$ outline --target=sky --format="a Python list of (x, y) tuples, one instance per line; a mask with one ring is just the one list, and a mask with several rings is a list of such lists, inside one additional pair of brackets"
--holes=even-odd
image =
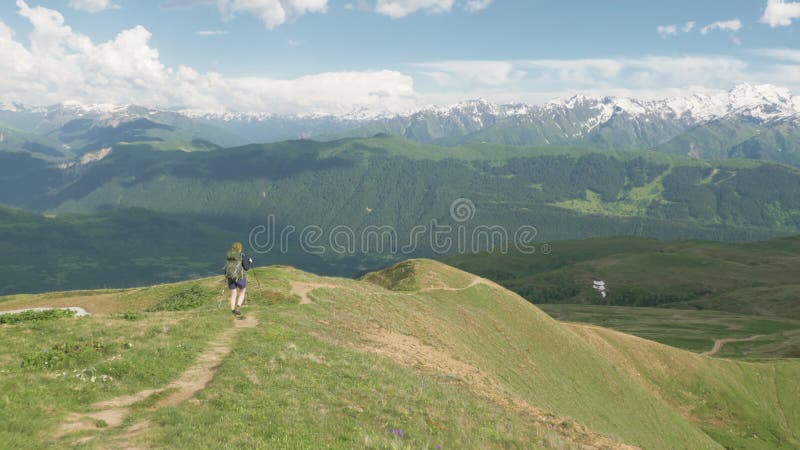
[(800, 0), (708, 0), (704, 1), (576, 0), (548, 1), (536, 0), (4, 0), (0, 6), (0, 102), (39, 105), (71, 102), (138, 105), (175, 109), (292, 114), (400, 113), (433, 104), (445, 105), (476, 98), (505, 103), (516, 102), (539, 103), (577, 93), (657, 98), (701, 91), (730, 89), (738, 83), (776, 84), (800, 93)]

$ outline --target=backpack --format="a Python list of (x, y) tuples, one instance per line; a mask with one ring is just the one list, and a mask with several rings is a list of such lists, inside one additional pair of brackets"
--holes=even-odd
[(233, 251), (229, 251), (226, 258), (225, 271), (225, 275), (228, 281), (238, 281), (242, 279), (244, 275), (244, 272), (242, 264), (242, 254)]

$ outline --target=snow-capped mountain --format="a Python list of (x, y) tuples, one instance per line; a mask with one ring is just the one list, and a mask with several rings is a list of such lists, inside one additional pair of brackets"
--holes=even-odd
[(80, 145), (81, 152), (96, 151), (114, 143), (114, 139), (169, 141), (173, 139), (203, 139), (225, 146), (303, 138), (365, 137), (380, 133), (387, 133), (426, 143), (451, 144), (486, 142), (514, 145), (562, 145), (625, 149), (653, 149), (710, 158), (738, 156), (756, 157), (800, 164), (800, 155), (794, 155), (800, 130), (800, 99), (787, 89), (776, 86), (741, 84), (726, 92), (700, 92), (686, 96), (654, 100), (617, 97), (593, 97), (578, 95), (537, 105), (520, 103), (496, 104), (480, 98), (446, 106), (428, 106), (405, 115), (377, 116), (368, 111), (355, 111), (339, 116), (312, 114), (289, 116), (266, 113), (219, 112), (178, 109), (173, 110), (124, 105), (66, 103), (47, 107), (29, 107), (15, 103), (0, 103), (0, 122), (20, 131), (56, 137), (52, 147)]
[[(624, 149), (652, 149), (711, 158), (743, 156), (734, 148), (761, 134), (777, 130), (776, 141), (788, 141), (777, 158), (765, 157), (785, 162), (799, 163), (788, 158), (786, 150), (800, 144), (792, 137), (800, 134), (800, 99), (787, 89), (775, 86), (742, 84), (727, 92), (699, 93), (686, 96), (656, 100), (644, 100), (620, 97), (591, 97), (580, 95), (554, 100), (540, 106), (521, 104), (498, 105), (484, 100), (469, 101), (446, 107), (429, 107), (412, 114), (378, 122), (384, 129), (374, 123), (362, 128), (360, 136), (381, 130), (423, 142), (453, 144), (472, 142), (490, 142), (514, 145), (561, 145)], [(773, 151), (767, 149), (756, 153), (764, 155)]]
[(730, 117), (747, 118), (764, 122), (800, 117), (800, 97), (795, 97), (789, 89), (768, 85), (758, 85), (742, 84), (729, 91), (712, 94), (701, 93), (660, 100), (643, 100), (621, 97), (591, 97), (576, 95), (566, 99), (555, 99), (541, 106), (522, 104), (494, 104), (482, 99), (464, 102), (446, 107), (427, 107), (408, 117), (433, 116), (443, 120), (454, 120), (459, 117), (462, 122), (469, 122), (482, 127), (510, 118), (525, 119), (531, 123), (548, 121), (580, 111), (580, 116), (584, 116), (583, 123), (571, 125), (588, 132), (622, 114), (634, 119), (679, 120), (694, 124)]
[(711, 94), (701, 93), (659, 100), (643, 100), (621, 97), (591, 97), (577, 95), (564, 99), (556, 99), (539, 106), (522, 103), (506, 104), (496, 104), (483, 99), (470, 100), (447, 106), (426, 106), (412, 113), (401, 115), (380, 115), (362, 110), (355, 110), (343, 115), (316, 114), (282, 115), (266, 112), (202, 111), (204, 110), (151, 108), (132, 105), (86, 104), (68, 102), (46, 107), (30, 107), (17, 103), (0, 103), (0, 111), (34, 114), (69, 120), (83, 118), (119, 123), (140, 118), (160, 118), (172, 116), (209, 121), (257, 123), (279, 120), (318, 120), (339, 121), (353, 124), (400, 119), (412, 119), (420, 117), (436, 117), (443, 120), (456, 120), (482, 127), (510, 118), (527, 118), (531, 120), (546, 120), (553, 116), (580, 109), (589, 109), (588, 119), (583, 128), (591, 129), (608, 121), (616, 115), (624, 113), (632, 117), (654, 117), (685, 120), (697, 123), (733, 116), (750, 118), (764, 122), (800, 116), (800, 97), (794, 96), (789, 89), (770, 85), (741, 84), (729, 91)]

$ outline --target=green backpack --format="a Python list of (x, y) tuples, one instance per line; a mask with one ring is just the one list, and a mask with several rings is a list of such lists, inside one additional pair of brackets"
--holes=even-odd
[(233, 251), (229, 251), (226, 258), (225, 270), (225, 274), (226, 278), (230, 281), (238, 281), (242, 279), (244, 275), (244, 272), (242, 264), (242, 253), (237, 252)]

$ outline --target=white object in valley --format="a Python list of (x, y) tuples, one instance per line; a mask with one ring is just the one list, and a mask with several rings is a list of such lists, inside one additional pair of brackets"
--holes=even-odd
[(607, 294), (606, 284), (605, 281), (601, 280), (594, 280), (593, 283), (593, 289), (597, 290), (600, 294), (602, 298), (606, 298)]

